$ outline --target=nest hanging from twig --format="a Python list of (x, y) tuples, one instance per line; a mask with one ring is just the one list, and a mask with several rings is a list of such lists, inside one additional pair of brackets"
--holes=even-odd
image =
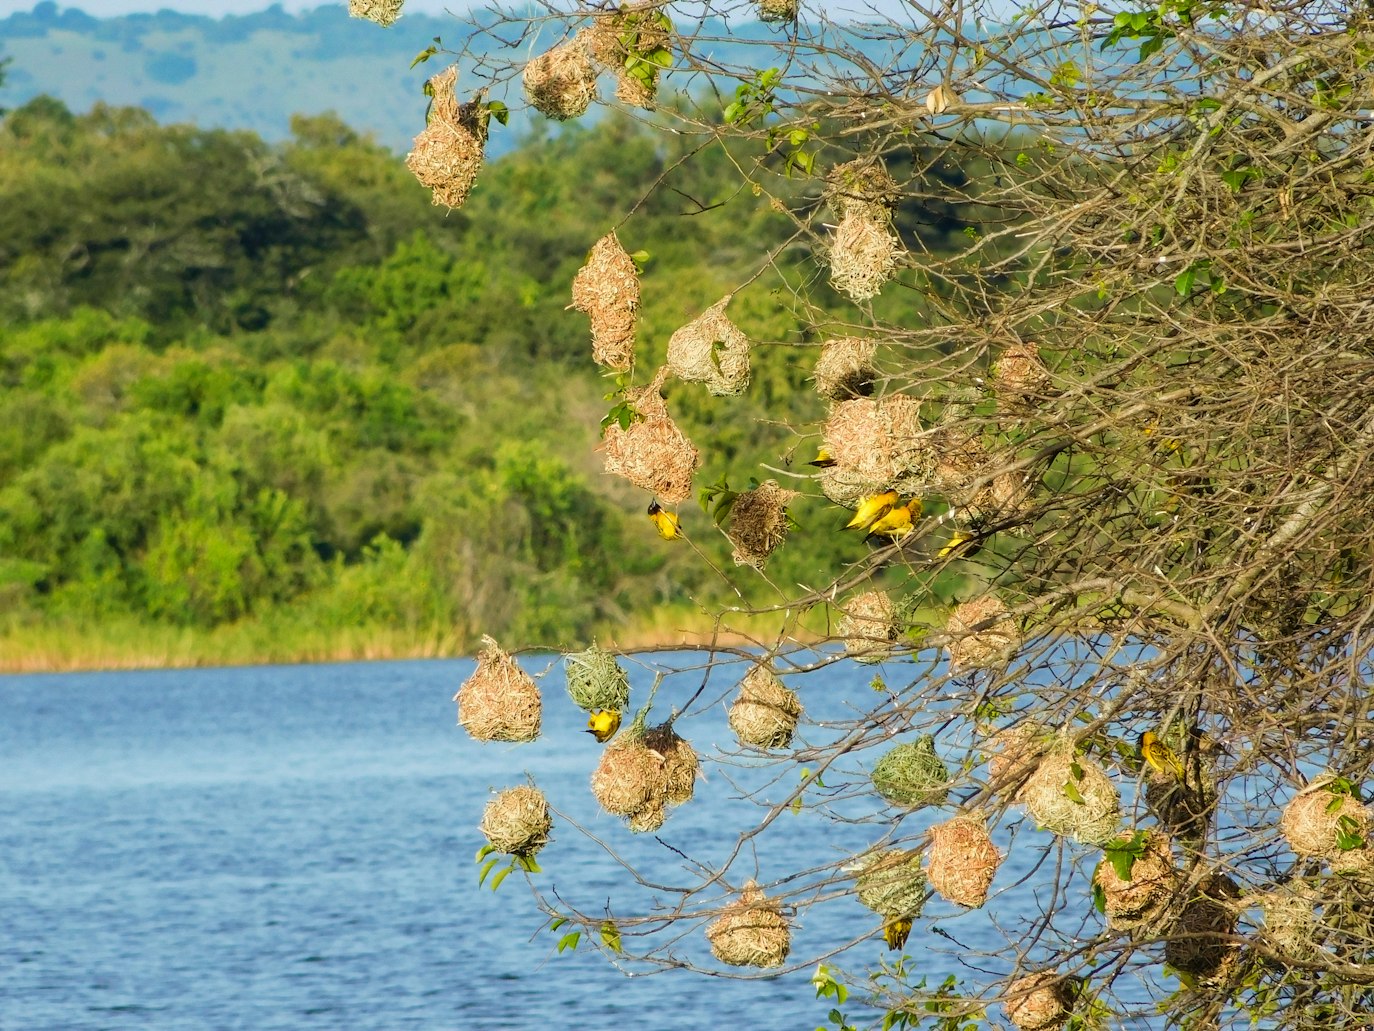
[(892, 227), (892, 214), (901, 192), (881, 163), (857, 160), (834, 167), (827, 176), (826, 199), (840, 220), (830, 240), (828, 256), (832, 286), (856, 301), (864, 301), (876, 296), (895, 270), (902, 247)]
[(989, 890), (1003, 857), (992, 841), (987, 829), (985, 816), (978, 814), (959, 814), (947, 822), (934, 825), (930, 828), (931, 842), (926, 854), (926, 875), (932, 887), (947, 900), (969, 908), (979, 908), (986, 902)]
[(548, 843), (552, 822), (547, 801), (541, 790), (529, 785), (522, 785), (501, 791), (485, 807), (479, 828), (491, 846), (498, 851), (521, 857), (532, 857)]
[(927, 884), (920, 862), (920, 853), (915, 850), (881, 850), (861, 859), (856, 870), (856, 888), (858, 900), (866, 907), (885, 918), (914, 918), (920, 915), (927, 892)]
[(1284, 809), (1281, 815), (1279, 828), (1293, 852), (1300, 856), (1331, 859), (1341, 856), (1344, 851), (1339, 840), (1343, 833), (1367, 840), (1370, 832), (1370, 811), (1352, 796), (1329, 790), (1331, 778), (1321, 778), (1301, 790)]
[(679, 429), (668, 414), (660, 391), (668, 371), (662, 368), (652, 382), (644, 388), (627, 390), (627, 400), (638, 416), (624, 429), (616, 421), (608, 424), (603, 439), (606, 472), (623, 477), (667, 504), (679, 504), (691, 497), (693, 475), (700, 462), (699, 452)]
[(592, 792), (597, 801), (608, 814), (629, 818), (646, 810), (661, 808), (666, 800), (663, 785), (663, 758), (648, 748), (641, 729), (640, 733), (625, 732), (617, 736), (606, 746), (591, 779)]
[(458, 721), (474, 739), (481, 741), (501, 741), (526, 742), (535, 740), (540, 734), (542, 707), (539, 691), (532, 678), (522, 670), (511, 656), (502, 650), (492, 638), (484, 636), (475, 671), (461, 686), (453, 699), (458, 705)]
[(613, 230), (594, 245), (585, 264), (575, 275), (572, 286), (572, 307), (588, 315), (591, 329), (593, 359), (599, 364), (621, 372), (633, 365), (636, 320), (640, 299), (639, 275), (633, 260), (620, 243)]
[(648, 728), (644, 740), (645, 746), (662, 757), (661, 772), (663, 786), (662, 793), (667, 805), (680, 805), (692, 800), (700, 767), (699, 756), (690, 744), (676, 733), (671, 721)]
[(871, 395), (878, 372), (874, 364), (877, 348), (876, 342), (868, 339), (848, 337), (827, 341), (822, 345), (820, 355), (813, 370), (813, 379), (818, 393), (833, 400), (844, 400)]
[(798, 15), (799, 7), (799, 0), (759, 0), (758, 7), (759, 20), (765, 23), (788, 22), (795, 21)]
[(998, 357), (992, 372), (992, 382), (999, 410), (1011, 414), (1025, 414), (1033, 410), (1049, 388), (1052, 380), (1034, 342), (1020, 342), (1007, 347)]
[(732, 557), (737, 565), (747, 565), (761, 570), (772, 552), (785, 541), (788, 529), (787, 506), (798, 496), (798, 492), (781, 488), (777, 482), (769, 479), (755, 488), (739, 494), (730, 509), (730, 522), (726, 534), (734, 548)]
[(1239, 888), (1233, 878), (1213, 870), (1204, 876), (1190, 894), (1189, 899), (1169, 932), (1164, 951), (1165, 961), (1177, 970), (1205, 979), (1216, 979), (1237, 960), (1240, 945), (1228, 939), (1235, 933), (1238, 916), (1236, 901), (1240, 896)]
[(739, 693), (729, 710), (728, 722), (741, 744), (764, 749), (789, 747), (803, 708), (796, 693), (784, 685), (771, 668), (763, 663), (753, 667), (745, 676), (739, 686)]
[(877, 793), (890, 804), (911, 808), (943, 804), (948, 794), (949, 772), (936, 752), (934, 736), (927, 734), (915, 741), (895, 746), (877, 760), (871, 774), (871, 780)]
[(587, 31), (587, 47), (592, 58), (612, 72), (616, 79), (616, 97), (625, 103), (649, 111), (655, 109), (660, 75), (664, 63), (670, 58), (668, 49), (671, 42), (670, 23), (654, 2), (629, 5), (610, 14), (598, 17), (591, 29)]
[(575, 705), (587, 712), (602, 710), (622, 711), (628, 706), (630, 688), (627, 675), (614, 656), (594, 643), (587, 651), (565, 655), (564, 660), (568, 694)]
[[(1139, 854), (1130, 865), (1130, 878), (1123, 878), (1110, 858), (1105, 856), (1098, 864), (1093, 875), (1093, 882), (1100, 890), (1108, 926), (1116, 930), (1129, 931), (1144, 928), (1156, 928), (1180, 889), (1180, 879), (1168, 836), (1151, 830), (1146, 835)], [(1131, 839), (1127, 836), (1116, 839), (1115, 846), (1127, 844)]]
[(750, 340), (724, 313), (732, 297), (728, 294), (697, 317), (675, 331), (668, 341), (666, 363), (672, 374), (685, 381), (703, 383), (711, 394), (717, 396), (735, 396), (744, 392), (750, 380)]
[(822, 432), (822, 446), (835, 464), (822, 470), (818, 477), (822, 490), (832, 502), (853, 508), (862, 497), (894, 489), (904, 494), (920, 494), (935, 467), (935, 456), (921, 427), (919, 399), (903, 394), (892, 394), (879, 398), (855, 398), (833, 404)]
[(982, 750), (987, 759), (991, 786), (994, 790), (1017, 789), (1038, 765), (1040, 758), (1049, 747), (1043, 729), (1030, 725), (1022, 724), (1000, 730), (991, 735), (984, 744)]
[(728, 965), (766, 968), (782, 965), (790, 950), (790, 929), (778, 903), (767, 898), (755, 881), (751, 880), (745, 886), (740, 898), (726, 906), (719, 918), (708, 927), (706, 934), (715, 957)]
[(876, 663), (885, 660), (891, 653), (890, 643), (897, 640), (900, 630), (896, 622), (895, 607), (889, 595), (884, 591), (870, 591), (849, 600), (836, 632), (845, 639), (846, 654), (862, 663)]
[(1011, 983), (1003, 999), (1003, 1007), (1008, 1019), (1021, 1031), (1048, 1031), (1060, 1027), (1068, 1021), (1078, 994), (1076, 980), (1048, 971), (1023, 977)]
[(415, 138), (405, 164), (422, 185), (432, 190), (433, 203), (453, 209), (462, 206), (474, 184), (484, 159), (484, 149), (487, 138), (487, 116), (481, 96), (460, 106), (455, 95), (457, 69), (455, 65), (431, 78), (429, 84), (432, 95), (432, 107), (427, 125)]
[(989, 457), (979, 438), (963, 429), (945, 425), (931, 435), (931, 445), (936, 453), (937, 459), (932, 481), (937, 490), (955, 499), (962, 504), (968, 501), (968, 486), (982, 471), (988, 462)]
[(996, 595), (988, 594), (957, 606), (948, 618), (946, 632), (950, 639), (946, 643), (952, 667), (986, 668), (1004, 659), (1020, 645), (1020, 634), (1013, 620), (1009, 618), (1007, 606)]
[(1031, 493), (1024, 474), (1010, 471), (996, 474), (991, 483), (977, 490), (967, 506), (972, 517), (987, 523), (996, 522), (1010, 525), (1004, 527), (1013, 532), (1023, 532), (1027, 517), (1032, 512)]
[(1256, 898), (1263, 917), (1263, 937), (1275, 951), (1299, 961), (1308, 960), (1318, 949), (1317, 936), (1321, 923), (1319, 912), (1320, 896), (1305, 881), (1293, 881), (1260, 895)]
[(349, 0), (349, 16), (355, 18), (370, 20), (383, 27), (390, 27), (400, 16), (405, 0)]
[(856, 159), (833, 167), (827, 174), (824, 197), (838, 220), (850, 214), (858, 214), (873, 217), (886, 217), (901, 198), (900, 188), (879, 160)]
[(547, 117), (560, 121), (578, 117), (585, 112), (596, 95), (597, 71), (591, 60), (587, 47), (587, 30), (582, 30), (571, 39), (532, 59), (525, 67), (522, 78), (525, 95), (530, 104)]
[(1063, 744), (1046, 755), (1018, 794), (1018, 799), (1043, 829), (1090, 844), (1100, 846), (1114, 837), (1120, 822), (1120, 798), (1115, 786), (1098, 764), (1084, 756), (1075, 756), (1071, 745)]

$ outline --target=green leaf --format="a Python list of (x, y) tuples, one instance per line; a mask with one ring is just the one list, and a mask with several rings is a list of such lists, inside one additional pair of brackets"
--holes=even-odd
[(502, 882), (510, 873), (516, 867), (512, 864), (497, 872), (492, 879), (491, 889), (494, 893), (499, 887)]
[(1106, 913), (1106, 898), (1105, 891), (1101, 884), (1094, 882), (1092, 887), (1094, 908), (1100, 913)]
[(1196, 267), (1190, 266), (1180, 273), (1176, 278), (1174, 282), (1174, 286), (1178, 295), (1183, 296), (1188, 296), (1192, 290), (1196, 273)]
[(474, 862), (480, 862), (489, 855), (496, 850), (494, 846), (488, 843), (484, 845), (478, 850)]
[(623, 948), (621, 934), (613, 919), (607, 918), (600, 926), (600, 936), (603, 943), (616, 954), (623, 954)]
[(438, 47), (431, 45), (419, 53), (412, 61), (410, 65), (411, 70), (419, 64), (426, 62), (438, 52)]
[(568, 918), (556, 917), (551, 921), (549, 929), (554, 932), (561, 927), (568, 923)]
[(1080, 805), (1086, 804), (1084, 798), (1075, 785), (1070, 781), (1066, 781), (1062, 788), (1063, 794), (1073, 802)]
[(479, 875), (479, 887), (481, 887), (490, 871), (500, 862), (499, 857), (494, 857), (489, 860), (482, 868)]
[(575, 950), (580, 942), (581, 935), (581, 931), (573, 931), (561, 938), (557, 946), (557, 952), (561, 953), (567, 949), (571, 949)]
[(485, 107), (486, 112), (493, 117), (504, 126), (508, 124), (509, 114), (509, 109), (503, 102), (497, 101), (491, 101)]
[(522, 870), (531, 873), (537, 873), (542, 872), (542, 868), (538, 864), (534, 856), (531, 855), (527, 856), (517, 856), (516, 861)]

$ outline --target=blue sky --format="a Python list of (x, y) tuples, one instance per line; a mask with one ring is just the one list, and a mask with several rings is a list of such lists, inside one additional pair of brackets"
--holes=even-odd
[[(219, 17), (229, 14), (245, 14), (265, 9), (271, 5), (271, 0), (76, 0), (70, 3), (58, 2), (61, 8), (78, 8), (95, 17), (113, 16), (137, 12), (154, 12), (162, 8), (189, 14), (200, 14)], [(463, 0), (407, 0), (406, 9), (418, 13), (441, 14), (448, 10), (463, 10), (471, 5)], [(346, 0), (280, 0), (282, 6), (289, 11), (307, 10), (333, 3), (346, 4)], [(0, 0), (0, 18), (14, 13), (32, 11), (38, 0)]]

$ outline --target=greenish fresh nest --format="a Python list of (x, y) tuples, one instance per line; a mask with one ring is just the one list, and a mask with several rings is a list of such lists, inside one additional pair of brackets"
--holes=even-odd
[(1283, 810), (1279, 823), (1280, 830), (1293, 852), (1304, 857), (1334, 859), (1343, 855), (1339, 840), (1343, 831), (1368, 841), (1371, 822), (1368, 808), (1351, 796), (1329, 790), (1330, 778), (1321, 778), (1302, 790)]
[(790, 950), (790, 932), (787, 921), (777, 903), (767, 898), (752, 879), (746, 885), (739, 899), (726, 906), (719, 918), (708, 927), (706, 934), (715, 957), (728, 965), (767, 968), (782, 965)]
[(568, 694), (576, 706), (587, 712), (602, 710), (621, 712), (628, 707), (630, 688), (627, 674), (613, 655), (593, 644), (587, 651), (565, 655), (564, 660)]
[(1120, 799), (1115, 786), (1098, 764), (1085, 757), (1075, 757), (1071, 745), (1065, 745), (1043, 758), (1036, 770), (1026, 781), (1017, 797), (1040, 826), (1056, 834), (1072, 837), (1087, 844), (1103, 845), (1115, 836), (1120, 822)]
[(1046, 971), (1023, 977), (1011, 983), (1001, 1002), (1007, 1017), (1019, 1031), (1050, 1031), (1065, 1024), (1071, 1014), (1077, 993), (1075, 981), (1052, 972)]
[[(1131, 865), (1129, 880), (1121, 877), (1112, 861), (1105, 856), (1098, 864), (1093, 875), (1094, 884), (1101, 889), (1105, 915), (1109, 926), (1117, 930), (1132, 930), (1144, 926), (1154, 927), (1174, 899), (1180, 888), (1180, 876), (1175, 864), (1168, 835), (1150, 830), (1142, 845), (1142, 851)], [(1129, 835), (1116, 840), (1113, 844), (1122, 845), (1131, 840)]]
[(933, 735), (924, 735), (915, 742), (897, 745), (882, 756), (874, 766), (870, 777), (875, 789), (888, 803), (911, 808), (942, 804), (947, 797), (949, 776), (946, 766), (936, 753)]
[(799, 8), (798, 0), (759, 0), (758, 7), (759, 21), (766, 23), (795, 21), (797, 17)]
[(539, 736), (542, 716), (542, 703), (539, 691), (532, 678), (490, 637), (482, 637), (484, 648), (479, 652), (477, 668), (453, 696), (458, 705), (458, 721), (475, 740), (526, 742), (535, 740)]
[(674, 332), (668, 342), (666, 362), (671, 373), (684, 381), (704, 383), (710, 393), (717, 396), (735, 396), (744, 392), (750, 380), (750, 340), (724, 313), (732, 295), (727, 295), (696, 318)]
[(588, 314), (592, 338), (592, 355), (597, 363), (615, 370), (627, 370), (633, 365), (635, 333), (640, 297), (639, 272), (613, 230), (594, 245), (584, 266), (575, 274), (572, 285), (572, 307)]
[(796, 693), (785, 686), (767, 665), (755, 665), (740, 683), (738, 696), (729, 709), (728, 722), (741, 744), (763, 749), (789, 747), (803, 708)]
[(1266, 893), (1253, 900), (1258, 902), (1264, 920), (1263, 935), (1270, 947), (1284, 955), (1300, 961), (1310, 959), (1317, 949), (1316, 939), (1321, 922), (1318, 910), (1319, 895), (1304, 881), (1293, 881)]
[(927, 882), (920, 863), (920, 853), (915, 850), (884, 850), (873, 853), (861, 860), (856, 875), (856, 892), (861, 904), (885, 918), (914, 918), (920, 915), (927, 893)]
[(524, 857), (533, 856), (548, 843), (552, 822), (545, 795), (535, 787), (523, 785), (501, 791), (486, 806), (480, 824), (480, 830), (494, 849), (501, 852)]
[(990, 887), (1003, 858), (993, 843), (987, 829), (985, 818), (980, 814), (963, 814), (930, 828), (931, 843), (926, 853), (926, 875), (932, 887), (944, 898), (959, 905), (971, 908), (981, 907), (986, 901)]

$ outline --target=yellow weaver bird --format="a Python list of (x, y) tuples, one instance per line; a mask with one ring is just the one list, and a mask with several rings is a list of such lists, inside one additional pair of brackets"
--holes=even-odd
[(673, 540), (679, 538), (681, 534), (679, 519), (677, 515), (662, 508), (655, 499), (648, 507), (647, 513), (661, 538), (665, 540)]
[(894, 951), (902, 949), (906, 942), (912, 927), (912, 920), (908, 918), (898, 918), (887, 921), (884, 925), (884, 938), (890, 950)]
[(819, 468), (829, 468), (835, 466), (836, 462), (825, 448), (819, 448), (815, 459), (807, 463), (808, 465)]
[(971, 557), (981, 548), (976, 544), (970, 546), (969, 542), (976, 541), (977, 535), (969, 531), (956, 529), (949, 540), (936, 554), (936, 559), (942, 559), (950, 557)]
[(860, 498), (858, 506), (853, 517), (844, 529), (866, 529), (887, 513), (897, 504), (899, 497), (897, 491), (888, 491), (883, 493)]
[(894, 541), (906, 536), (912, 532), (914, 519), (920, 516), (922, 507), (919, 499), (912, 498), (903, 505), (899, 505), (891, 509), (868, 527), (869, 536), (886, 537)]
[(597, 710), (590, 714), (587, 726), (587, 732), (593, 735), (597, 742), (604, 743), (616, 734), (621, 724), (621, 713), (617, 710)]
[(1139, 738), (1139, 751), (1142, 758), (1157, 771), (1171, 774), (1181, 780), (1184, 776), (1184, 767), (1178, 756), (1166, 745), (1160, 741), (1154, 731), (1147, 731)]

